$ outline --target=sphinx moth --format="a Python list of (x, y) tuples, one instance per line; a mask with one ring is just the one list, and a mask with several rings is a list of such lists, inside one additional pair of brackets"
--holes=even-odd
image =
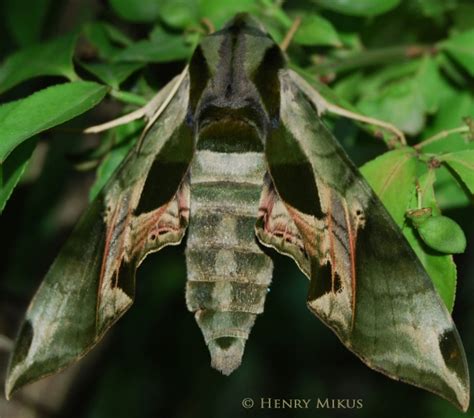
[(272, 274), (272, 260), (262, 247), (268, 247), (292, 258), (310, 281), (307, 303), (309, 309), (337, 334), (342, 343), (370, 367), (392, 377), (434, 392), (466, 411), (469, 401), (469, 376), (463, 345), (453, 322), (424, 269), (390, 216), (318, 115), (314, 91), (288, 67), (283, 53), (261, 26), (248, 16), (239, 15), (221, 30), (204, 38), (194, 53), (187, 69), (158, 95), (154, 105), (158, 109), (141, 138), (79, 222), (47, 274), (28, 309), (11, 358), (6, 385), (7, 397), (17, 388), (63, 368), (87, 353), (134, 302), (135, 271), (146, 256), (168, 245), (179, 245), (187, 232), (186, 256), (187, 270), (186, 301), (188, 309), (193, 312), (210, 352), (212, 366), (228, 375), (240, 365), (246, 342), (257, 315), (262, 313)]

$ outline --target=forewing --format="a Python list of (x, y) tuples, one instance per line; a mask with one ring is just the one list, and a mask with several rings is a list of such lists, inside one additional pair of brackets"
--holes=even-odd
[[(337, 142), (318, 117), (313, 105), (301, 90), (288, 70), (280, 73), (281, 92), (280, 125), (267, 138), (266, 153), (270, 173), (277, 193), (300, 234), (309, 260), (310, 284), (307, 307), (336, 333), (343, 343), (369, 366), (390, 376), (434, 392), (446, 398), (465, 410), (469, 402), (469, 377), (463, 346), (451, 317), (437, 294), (426, 272), (391, 217)], [(282, 245), (273, 240), (272, 246), (283, 253)]]
[(110, 181), (84, 214), (48, 272), (28, 309), (11, 358), (6, 384), (7, 397), (16, 389), (49, 374), (56, 372), (81, 357), (94, 346), (113, 323), (129, 308), (133, 301), (136, 269), (146, 255), (168, 245), (179, 244), (185, 232), (189, 211), (189, 188), (186, 174), (194, 149), (192, 132), (185, 122), (189, 92), (189, 80), (186, 76), (167, 107), (139, 144), (132, 150)]

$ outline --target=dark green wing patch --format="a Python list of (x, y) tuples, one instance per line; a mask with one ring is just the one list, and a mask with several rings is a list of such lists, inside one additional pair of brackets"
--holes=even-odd
[[(429, 277), (395, 223), (331, 134), (324, 126), (309, 101), (291, 75), (291, 71), (281, 71), (281, 124), (280, 133), (273, 135), (267, 145), (267, 156), (271, 175), (276, 189), (299, 232), (310, 260), (310, 287), (307, 306), (336, 333), (343, 343), (369, 366), (388, 375), (439, 394), (466, 411), (469, 401), (469, 377), (463, 346), (450, 316), (435, 290)], [(318, 216), (288, 192), (290, 185), (279, 171), (279, 154), (273, 150), (281, 146), (301, 159), (300, 171), (309, 172), (306, 178), (292, 184), (303, 194), (312, 189), (314, 200), (320, 202), (321, 212)], [(307, 181), (315, 183), (308, 190)], [(275, 245), (281, 253), (281, 245)]]
[[(53, 264), (36, 294), (26, 314), (9, 366), (6, 383), (7, 396), (20, 387), (63, 368), (87, 353), (132, 304), (134, 296), (135, 280), (135, 270), (146, 255), (165, 246), (179, 243), (184, 235), (189, 213), (189, 188), (183, 179), (185, 169), (180, 165), (181, 180), (175, 175), (174, 192), (168, 191), (169, 200), (159, 207), (147, 207), (150, 211), (137, 215), (135, 211), (148, 175), (160, 173), (160, 169), (153, 165), (155, 161), (169, 160), (171, 156), (166, 144), (185, 119), (188, 104), (189, 82), (188, 77), (180, 87), (164, 112), (146, 135), (139, 148), (134, 148), (101, 193), (82, 217)], [(182, 163), (183, 158), (191, 158), (188, 144), (186, 153), (180, 154), (177, 160)], [(150, 167), (156, 167), (151, 174)]]

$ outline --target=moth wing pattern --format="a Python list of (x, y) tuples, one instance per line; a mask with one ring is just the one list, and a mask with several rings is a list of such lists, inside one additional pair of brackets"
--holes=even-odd
[[(469, 403), (469, 377), (465, 354), (459, 335), (449, 314), (434, 288), (430, 279), (399, 229), (382, 204), (318, 116), (314, 105), (301, 87), (291, 70), (280, 70), (280, 126), (267, 138), (266, 153), (272, 184), (297, 229), (300, 234), (291, 234), (305, 244), (291, 247), (298, 255), (290, 254), (310, 279), (309, 293), (307, 302), (309, 309), (334, 331), (344, 345), (370, 367), (391, 377), (431, 391), (449, 400), (465, 411)], [(257, 224), (257, 236), (261, 242), (287, 254), (281, 235), (265, 236)]]
[[(179, 244), (184, 236), (189, 216), (189, 189), (185, 172), (190, 162), (193, 148), (192, 137), (185, 122), (189, 93), (189, 77), (186, 76), (166, 108), (144, 137), (130, 152), (112, 178), (83, 215), (46, 275), (30, 305), (20, 330), (10, 362), (6, 382), (6, 393), (9, 397), (14, 390), (64, 368), (86, 354), (133, 303), (135, 283), (135, 271), (146, 255), (159, 250), (165, 246)], [(166, 184), (165, 190), (152, 190), (156, 193), (141, 193), (148, 188), (154, 189), (158, 185)], [(155, 179), (170, 171), (171, 177)]]
[(257, 238), (261, 244), (269, 248), (273, 248), (282, 254), (293, 258), (301, 270), (305, 274), (310, 278), (310, 261), (304, 246), (303, 238), (299, 231), (297, 226), (290, 215), (287, 208), (277, 192), (269, 174), (267, 173), (264, 180), (264, 184), (261, 196), (258, 216), (255, 229)]

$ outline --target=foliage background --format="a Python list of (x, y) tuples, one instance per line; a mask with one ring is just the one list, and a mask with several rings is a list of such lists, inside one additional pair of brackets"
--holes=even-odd
[[(55, 255), (89, 199), (95, 195), (135, 141), (142, 123), (133, 123), (100, 136), (84, 135), (80, 130), (136, 109), (182, 69), (193, 48), (211, 26), (218, 28), (237, 12), (248, 11), (260, 18), (278, 43), (298, 15), (304, 18), (287, 53), (293, 66), (329, 99), (351, 109), (391, 122), (407, 134), (410, 147), (404, 148), (392, 137), (340, 118), (327, 118), (332, 130), (378, 192), (419, 255), (449, 308), (457, 295), (453, 315), (463, 339), (472, 370), (474, 361), (474, 311), (469, 297), (474, 290), (472, 199), (474, 187), (474, 148), (464, 116), (474, 116), (474, 3), (466, 0), (298, 0), (294, 1), (252, 0), (225, 2), (214, 0), (2, 0), (1, 5), (0, 126), (0, 228), (2, 239), (0, 271), (0, 355), (4, 373), (9, 346), (24, 309)], [(275, 258), (276, 270), (264, 314), (258, 319), (248, 343), (242, 366), (230, 377), (223, 377), (210, 368), (207, 349), (191, 314), (186, 311), (183, 294), (185, 275), (183, 248), (169, 248), (148, 258), (138, 273), (136, 303), (98, 348), (74, 368), (23, 390), (10, 404), (0, 399), (0, 417), (89, 417), (283, 416), (304, 417), (374, 416), (395, 417), (404, 414), (432, 417), (465, 416), (443, 400), (415, 388), (391, 380), (367, 368), (340, 343), (305, 307), (307, 282), (290, 260)], [(469, 241), (466, 253), (454, 256), (437, 252), (422, 242), (404, 213), (419, 206), (418, 202), (438, 214), (442, 212), (460, 224)], [(364, 406), (361, 410), (246, 410), (240, 405), (244, 397), (307, 398), (362, 398)], [(460, 132), (429, 143), (418, 144), (437, 133), (457, 127)]]

